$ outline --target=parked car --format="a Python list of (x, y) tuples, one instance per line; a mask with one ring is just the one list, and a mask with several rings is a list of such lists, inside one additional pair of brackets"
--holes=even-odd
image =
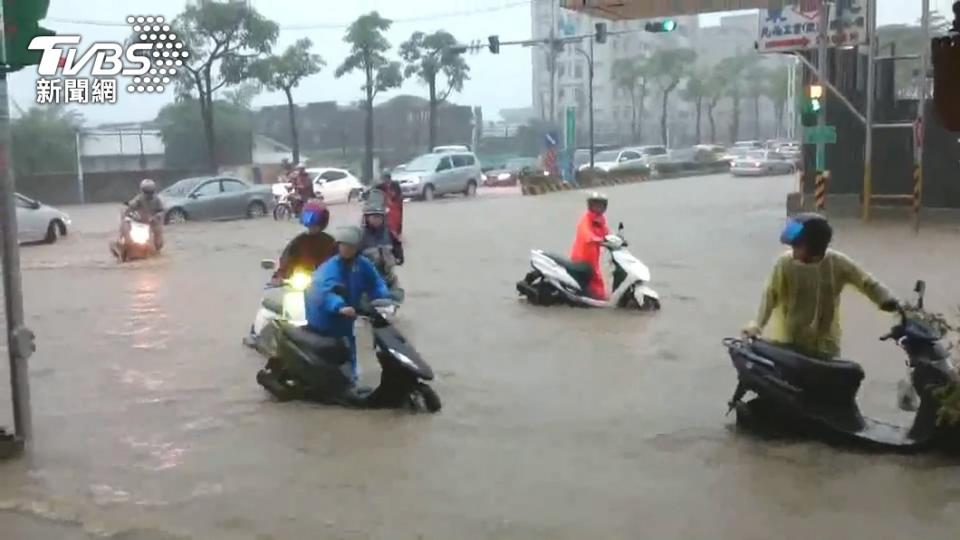
[(72, 223), (70, 217), (64, 212), (55, 208), (41, 203), (16, 192), (15, 197), (16, 214), (18, 231), (18, 244), (40, 242), (55, 243), (59, 238), (68, 234), (68, 229)]
[[(600, 152), (594, 155), (594, 168), (608, 172), (616, 170), (633, 170), (645, 172), (649, 172), (651, 163), (664, 159), (669, 155), (666, 148), (662, 146), (644, 146), (635, 148), (627, 148)], [(589, 163), (580, 166), (580, 170), (590, 169)]]
[(748, 152), (745, 156), (734, 161), (730, 171), (735, 176), (756, 176), (778, 174), (790, 174), (796, 172), (796, 165), (790, 160), (778, 152), (767, 150), (757, 150)]
[(802, 160), (802, 146), (796, 142), (783, 142), (778, 144), (775, 150), (789, 159), (799, 166), (799, 165)]
[(363, 183), (347, 170), (334, 168), (307, 168), (306, 173), (311, 176), (316, 194), (320, 195), (328, 203), (352, 202), (358, 200), (364, 189)]
[(190, 220), (219, 220), (263, 217), (271, 213), (276, 201), (270, 184), (252, 185), (235, 178), (223, 177), (198, 177), (181, 180), (160, 192), (165, 208), (165, 222), (169, 224), (181, 223)]
[(447, 145), (445, 146), (439, 146), (434, 148), (432, 152), (436, 154), (443, 153), (457, 153), (470, 152), (471, 150), (469, 146), (465, 145)]
[[(584, 164), (589, 164), (590, 158), (590, 148), (577, 148), (574, 153), (574, 167), (579, 170), (581, 169)], [(605, 151), (616, 150), (621, 147), (616, 145), (594, 144), (594, 156), (599, 153)]]
[(487, 171), (484, 176), (483, 185), (495, 187), (516, 185), (518, 180), (521, 176), (541, 173), (548, 176), (548, 173), (542, 169), (539, 158), (517, 158), (507, 161), (503, 166)]
[(722, 159), (728, 162), (731, 167), (735, 161), (743, 158), (751, 151), (756, 151), (746, 147), (732, 147), (726, 151), (726, 153), (722, 155)]
[(474, 196), (483, 176), (479, 162), (473, 153), (465, 152), (456, 153), (434, 153), (422, 155), (407, 164), (405, 170), (393, 176), (393, 179), (399, 182), (403, 195), (425, 200), (431, 200), (436, 196), (461, 193), (469, 197)]
[(764, 144), (762, 141), (754, 140), (747, 140), (745, 141), (738, 141), (734, 143), (733, 148), (737, 148), (754, 149), (760, 150), (764, 149)]

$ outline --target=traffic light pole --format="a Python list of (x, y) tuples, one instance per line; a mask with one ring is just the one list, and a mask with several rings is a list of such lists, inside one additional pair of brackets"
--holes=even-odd
[[(828, 43), (829, 35), (828, 31), (829, 19), (829, 4), (824, 0), (822, 0), (819, 14), (820, 36), (818, 47), (818, 83), (822, 86), (829, 78), (827, 70), (828, 56)], [(818, 142), (816, 146), (816, 170), (820, 173), (824, 171), (826, 166), (825, 161), (825, 155), (826, 145), (822, 142)], [(826, 120), (827, 100), (824, 100), (818, 115), (818, 127), (822, 132), (826, 126)]]
[[(0, 234), (0, 243), (3, 249), (2, 268), (6, 318), (7, 339), (10, 373), (13, 416), (15, 435), (13, 445), (19, 447), (31, 436), (30, 396), (27, 360), (33, 349), (33, 333), (24, 326), (24, 317), (15, 198), (15, 184), (12, 172), (10, 145), (11, 137), (6, 64), (7, 59), (6, 42), (4, 31), (6, 25), (0, 4), (0, 56)], [(2, 446), (10, 442), (0, 440), (0, 453), (4, 453)]]
[(594, 42), (591, 38), (590, 43), (590, 52), (588, 53), (580, 49), (575, 49), (578, 53), (583, 54), (587, 61), (588, 67), (588, 82), (589, 86), (588, 91), (588, 121), (590, 153), (590, 167), (592, 170), (594, 166), (595, 146), (594, 107)]

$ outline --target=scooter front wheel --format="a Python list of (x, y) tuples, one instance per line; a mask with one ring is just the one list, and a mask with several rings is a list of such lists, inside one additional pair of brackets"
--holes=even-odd
[(412, 391), (410, 396), (411, 406), (415, 411), (425, 410), (431, 413), (437, 413), (442, 407), (442, 403), (437, 393), (428, 385), (424, 383), (418, 383), (417, 387)]

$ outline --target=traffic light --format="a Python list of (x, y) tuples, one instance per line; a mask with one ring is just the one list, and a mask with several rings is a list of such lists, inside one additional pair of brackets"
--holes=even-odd
[(498, 35), (493, 35), (488, 37), (488, 43), (489, 49), (492, 54), (499, 54), (500, 50), (500, 41)]
[(29, 44), (35, 36), (55, 36), (55, 32), (39, 26), (39, 21), (46, 17), (49, 5), (49, 0), (3, 0), (3, 15), (6, 58), (3, 59), (9, 72), (16, 71), (26, 66), (39, 64), (42, 54), (40, 50), (33, 51), (28, 49)]
[(600, 22), (595, 24), (595, 37), (596, 43), (601, 44), (606, 43), (608, 36), (608, 28), (606, 23)]
[(805, 98), (801, 113), (801, 122), (803, 126), (808, 127), (817, 125), (820, 113), (823, 106), (823, 99), (824, 95), (823, 86), (818, 84), (812, 84), (807, 86)]
[(667, 19), (659, 21), (650, 21), (645, 24), (645, 31), (653, 33), (662, 33), (675, 31), (678, 25), (676, 21), (671, 19)]

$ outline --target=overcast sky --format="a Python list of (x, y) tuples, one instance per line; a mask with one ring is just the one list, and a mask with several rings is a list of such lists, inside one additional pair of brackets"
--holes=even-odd
[[(337, 79), (332, 74), (348, 50), (342, 39), (345, 26), (361, 14), (374, 10), (396, 21), (388, 36), (395, 47), (415, 31), (447, 30), (463, 42), (486, 39), (489, 34), (499, 34), (503, 40), (530, 38), (530, 0), (319, 0), (251, 0), (255, 9), (282, 26), (277, 49), (281, 49), (303, 36), (312, 38), (316, 50), (329, 64), (324, 71), (304, 82), (295, 92), (297, 102), (335, 100), (345, 104), (361, 97), (361, 79), (355, 75)], [(61, 34), (80, 34), (86, 44), (92, 41), (119, 41), (128, 36), (128, 27), (93, 24), (89, 22), (122, 23), (127, 15), (163, 15), (172, 20), (183, 8), (186, 0), (52, 0), (45, 26)], [(472, 75), (462, 94), (451, 98), (459, 103), (484, 106), (486, 117), (493, 118), (501, 108), (529, 106), (531, 101), (530, 51), (519, 47), (504, 47), (498, 56), (483, 52), (468, 57)], [(172, 89), (161, 95), (146, 96), (129, 94), (121, 90), (116, 105), (90, 105), (79, 108), (90, 125), (105, 122), (152, 120), (160, 107), (172, 98)], [(880, 24), (915, 22), (920, 16), (920, 0), (879, 0), (878, 15)], [(33, 70), (24, 70), (10, 77), (10, 89), (15, 105), (26, 109), (35, 102), (35, 78)], [(255, 106), (283, 103), (280, 94), (264, 93), (255, 100)], [(951, 0), (931, 0), (933, 7), (950, 14)], [(402, 88), (405, 93), (423, 94), (424, 89), (411, 80)], [(717, 24), (719, 16), (703, 16), (703, 24)]]

